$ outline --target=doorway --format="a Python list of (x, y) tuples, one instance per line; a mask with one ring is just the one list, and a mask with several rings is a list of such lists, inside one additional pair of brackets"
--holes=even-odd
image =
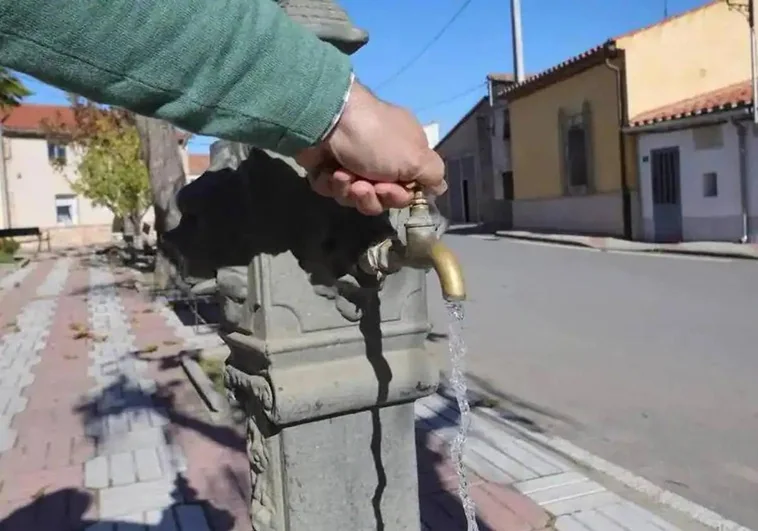
[(506, 171), (501, 174), (503, 189), (503, 197), (505, 201), (512, 201), (514, 197), (514, 192), (513, 171)]
[(461, 183), (462, 183), (463, 212), (463, 219), (464, 223), (470, 223), (470, 218), (469, 193), (468, 180), (464, 179)]
[(654, 238), (658, 242), (680, 242), (683, 237), (680, 179), (680, 154), (678, 146), (651, 150), (650, 156), (652, 197), (653, 205)]
[(513, 210), (514, 188), (513, 171), (506, 171), (501, 173), (502, 186), (503, 190), (503, 208), (501, 224), (503, 229), (507, 230), (512, 229), (513, 223)]

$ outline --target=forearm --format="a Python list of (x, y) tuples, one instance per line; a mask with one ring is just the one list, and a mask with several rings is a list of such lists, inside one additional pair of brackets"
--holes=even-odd
[(319, 140), (342, 105), (350, 74), (349, 59), (331, 46), (318, 40), (314, 35), (289, 19), (272, 0), (0, 0), (0, 64), (99, 102), (123, 107), (144, 115), (161, 118), (192, 132), (243, 142), (291, 155)]

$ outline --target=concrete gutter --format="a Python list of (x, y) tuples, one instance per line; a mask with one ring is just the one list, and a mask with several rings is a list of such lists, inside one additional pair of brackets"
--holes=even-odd
[(758, 244), (703, 241), (699, 242), (665, 243), (652, 243), (632, 241), (609, 237), (597, 237), (577, 235), (537, 233), (525, 231), (496, 231), (497, 236), (513, 239), (587, 248), (603, 251), (622, 252), (634, 252), (680, 254), (730, 258), (751, 259), (758, 259)]

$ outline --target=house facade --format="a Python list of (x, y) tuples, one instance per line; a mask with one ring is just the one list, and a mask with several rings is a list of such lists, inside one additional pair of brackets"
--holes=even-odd
[(709, 241), (758, 242), (758, 127), (752, 123), (752, 86), (748, 80), (652, 111), (641, 116), (626, 129), (637, 141), (640, 198), (643, 223), (643, 238), (650, 241)]
[(476, 223), (495, 228), (509, 228), (511, 223), (510, 202), (512, 187), (510, 155), (510, 133), (507, 102), (502, 98), (503, 90), (499, 87), (513, 85), (512, 76), (505, 74), (490, 74), (488, 78), (489, 94), (479, 100), (463, 118), (436, 144), (435, 149), (445, 161), (449, 192), (439, 199), (439, 210), (453, 223)]
[[(43, 131), (44, 120), (74, 120), (70, 108), (63, 106), (25, 104), (13, 109), (3, 121), (3, 159), (0, 174), (0, 227), (38, 227), (49, 234), (52, 247), (62, 247), (109, 242), (112, 238), (113, 216), (109, 210), (103, 207), (94, 206), (91, 201), (74, 193), (69, 183), (76, 179), (77, 158), (72, 149), (65, 145), (48, 142)], [(197, 177), (208, 165), (208, 156), (189, 154), (183, 140), (179, 139), (182, 157), (188, 178)], [(66, 161), (65, 171), (59, 171), (52, 165), (54, 159), (62, 159)], [(152, 212), (147, 213), (144, 221), (151, 223)]]
[(750, 73), (750, 50), (746, 16), (726, 0), (719, 0), (613, 39), (534, 76), (511, 88), (506, 95), (510, 111), (514, 181), (513, 222), (516, 229), (610, 235), (636, 239), (642, 235), (642, 217), (637, 180), (637, 144), (622, 131), (631, 118), (649, 111), (719, 87), (746, 79)]

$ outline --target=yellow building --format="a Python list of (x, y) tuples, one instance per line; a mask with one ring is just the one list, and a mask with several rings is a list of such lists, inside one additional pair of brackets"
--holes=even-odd
[(738, 0), (718, 0), (611, 40), (530, 78), (510, 90), (509, 99), (514, 187), (513, 222), (516, 229), (615, 235), (633, 238), (641, 233), (637, 189), (636, 144), (621, 131), (629, 121), (646, 112), (750, 77), (750, 48), (747, 17)]

